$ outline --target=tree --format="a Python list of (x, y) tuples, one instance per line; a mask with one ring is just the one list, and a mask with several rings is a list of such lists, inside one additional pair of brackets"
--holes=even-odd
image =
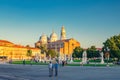
[(27, 48), (31, 47), (29, 46), (31, 45), (26, 45)]
[(45, 45), (41, 45), (39, 48), (41, 49), (41, 53), (45, 54), (44, 53), (44, 52), (47, 53), (48, 49), (47, 51), (47, 46)]
[(50, 56), (52, 57), (50, 58), (53, 58), (57, 56), (57, 54), (55, 50), (51, 49), (49, 49), (47, 54)]
[(83, 48), (79, 47), (76, 47), (73, 51), (72, 57), (75, 58), (82, 58)]
[(113, 58), (118, 58), (119, 61), (120, 59), (120, 33), (119, 35), (115, 35), (106, 40), (103, 44), (104, 44), (103, 49), (103, 50), (105, 53), (104, 49), (106, 49), (108, 47), (110, 49), (109, 54), (110, 52), (110, 57)]
[(30, 50), (27, 50), (27, 56), (30, 57), (32, 56), (32, 50), (28, 49)]
[(97, 50), (95, 46), (91, 46), (91, 47), (87, 49), (87, 57), (89, 58), (100, 57), (99, 51)]

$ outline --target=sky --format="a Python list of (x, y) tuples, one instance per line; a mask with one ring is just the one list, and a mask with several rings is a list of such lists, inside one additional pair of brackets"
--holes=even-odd
[(16, 44), (26, 45), (30, 44), (28, 45), (34, 46), (34, 43), (38, 41), (40, 36), (43, 34), (45, 34), (49, 37), (53, 30), (57, 33), (59, 40), (60, 38), (60, 31), (63, 24), (66, 30), (66, 36), (69, 40), (69, 38), (73, 38), (80, 42), (82, 48), (87, 48), (94, 45), (98, 48), (101, 48), (106, 40), (112, 36), (120, 34), (120, 0), (0, 0), (0, 39), (10, 41)]

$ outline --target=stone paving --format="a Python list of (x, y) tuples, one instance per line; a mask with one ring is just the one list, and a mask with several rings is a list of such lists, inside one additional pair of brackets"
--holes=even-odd
[(59, 73), (58, 77), (52, 76), (54, 77), (48, 77), (48, 66), (46, 65), (22, 65), (6, 64), (0, 64), (0, 80), (120, 80), (120, 68), (119, 66), (113, 67), (92, 67), (76, 66), (71, 66), (59, 67)]

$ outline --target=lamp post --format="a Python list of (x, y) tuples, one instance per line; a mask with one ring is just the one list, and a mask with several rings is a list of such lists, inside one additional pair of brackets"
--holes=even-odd
[(109, 52), (111, 50), (107, 47), (103, 50), (105, 51), (105, 55), (107, 59), (107, 66), (109, 66), (108, 62), (109, 58)]

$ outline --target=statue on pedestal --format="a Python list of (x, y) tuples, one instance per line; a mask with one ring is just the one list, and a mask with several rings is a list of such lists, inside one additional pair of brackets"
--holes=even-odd
[(88, 52), (84, 51), (82, 57), (82, 62), (83, 64), (87, 64), (87, 53)]
[(101, 57), (101, 64), (104, 64), (104, 59), (103, 54), (104, 56), (103, 52), (100, 53)]

